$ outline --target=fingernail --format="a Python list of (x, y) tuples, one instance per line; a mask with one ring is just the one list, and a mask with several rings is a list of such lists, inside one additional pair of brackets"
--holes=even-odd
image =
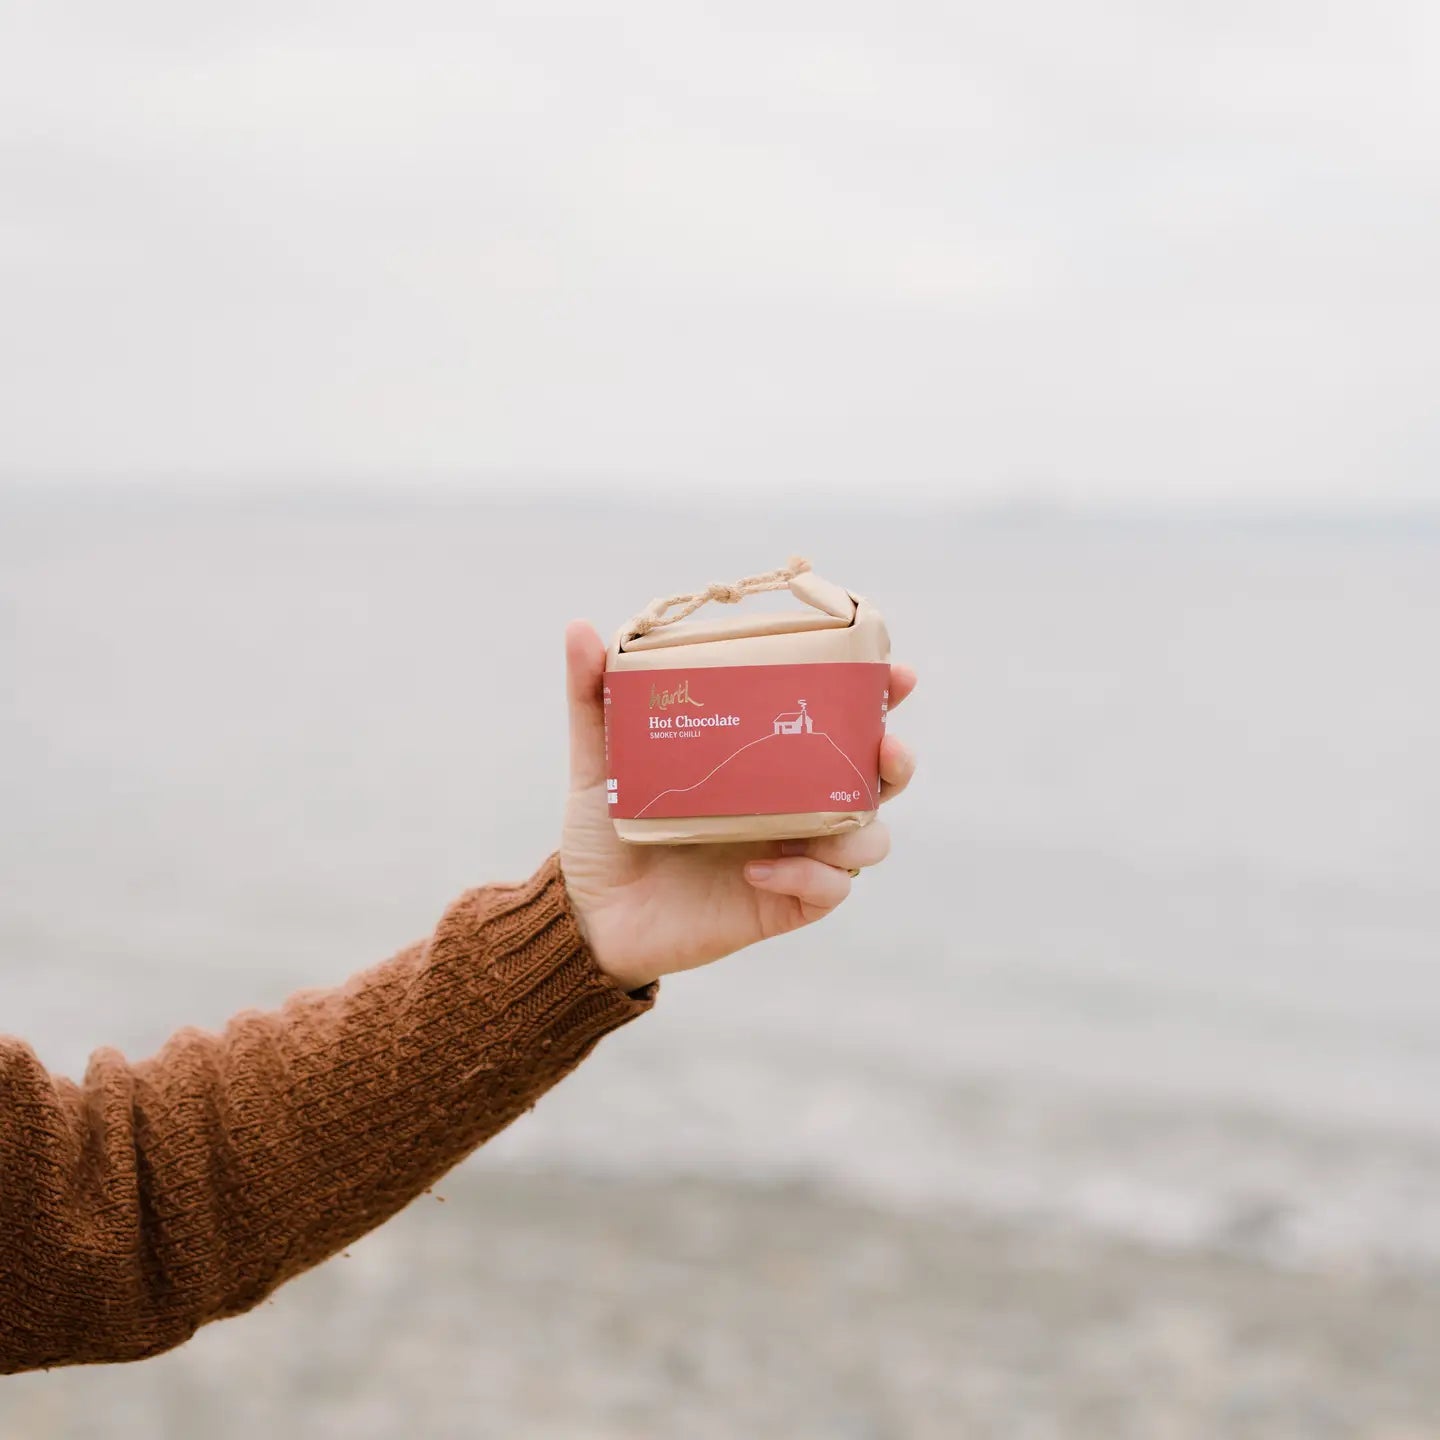
[(808, 842), (804, 840), (787, 840), (780, 843), (781, 855), (792, 856), (805, 854), (808, 848)]
[(755, 862), (747, 865), (746, 870), (747, 876), (752, 880), (766, 880), (774, 873), (774, 865), (764, 862)]

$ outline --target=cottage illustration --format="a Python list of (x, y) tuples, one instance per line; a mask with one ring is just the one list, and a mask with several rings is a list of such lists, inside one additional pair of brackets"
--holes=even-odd
[(799, 699), (799, 712), (783, 714), (776, 716), (773, 723), (773, 733), (778, 735), (783, 734), (813, 733), (813, 722), (807, 710), (807, 702), (803, 699)]

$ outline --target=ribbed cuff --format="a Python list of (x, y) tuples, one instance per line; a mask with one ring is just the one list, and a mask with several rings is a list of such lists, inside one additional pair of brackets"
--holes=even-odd
[(653, 1007), (659, 982), (628, 993), (600, 968), (583, 937), (567, 894), (557, 856), (551, 855), (529, 880), (514, 886), (491, 885), (465, 893), (447, 912), (432, 943), (432, 960), (443, 966), (453, 962), (484, 965), (486, 1004), (498, 1029), (492, 1032), (485, 1047), (493, 1054), (521, 1054), (534, 1049), (577, 1060), (602, 1036)]

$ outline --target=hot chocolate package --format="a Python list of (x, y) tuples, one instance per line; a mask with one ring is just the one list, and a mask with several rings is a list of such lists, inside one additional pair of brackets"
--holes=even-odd
[[(617, 633), (607, 655), (604, 696), (609, 810), (619, 837), (633, 843), (672, 844), (809, 838), (860, 827), (874, 819), (879, 797), (879, 754), (889, 696), (889, 637), (883, 621), (871, 602), (815, 575), (804, 559), (793, 559), (784, 569), (655, 601)], [(805, 604), (805, 611), (694, 621), (691, 616), (708, 602), (737, 603), (750, 595), (785, 589)]]

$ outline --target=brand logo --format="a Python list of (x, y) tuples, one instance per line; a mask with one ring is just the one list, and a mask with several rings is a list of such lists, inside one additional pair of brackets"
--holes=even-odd
[(679, 705), (686, 705), (698, 708), (706, 708), (705, 703), (693, 697), (690, 692), (690, 681), (688, 676), (673, 689), (659, 689), (652, 682), (650, 696), (650, 709), (667, 709)]

